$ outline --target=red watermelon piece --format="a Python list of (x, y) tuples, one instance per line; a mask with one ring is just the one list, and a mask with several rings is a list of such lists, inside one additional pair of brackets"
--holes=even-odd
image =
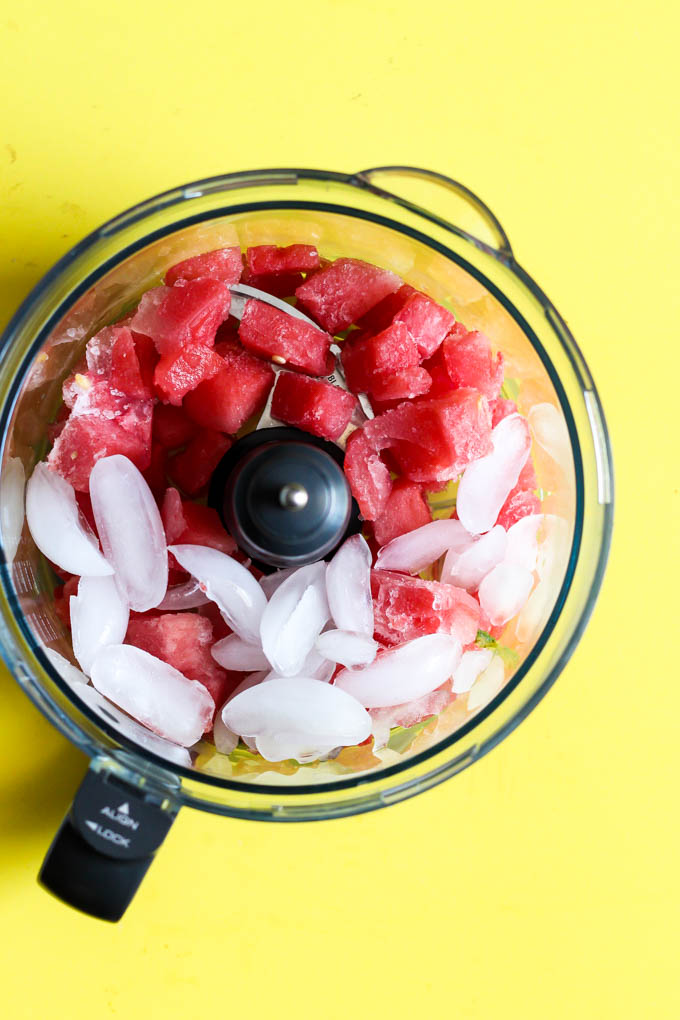
[(239, 329), (240, 341), (246, 349), (262, 358), (275, 361), (309, 374), (319, 376), (327, 374), (332, 337), (323, 331), (272, 306), (256, 300), (249, 300), (246, 305)]
[(303, 273), (278, 273), (263, 275), (252, 275), (244, 274), (243, 283), (277, 297), (282, 298), (293, 297), (298, 287), (303, 283), (305, 278)]
[(541, 503), (536, 491), (538, 487), (538, 482), (532, 460), (528, 458), (519, 476), (517, 483), (508, 496), (498, 516), (497, 523), (507, 529), (523, 517), (533, 514), (541, 513)]
[(438, 394), (461, 388), (475, 388), (485, 395), (490, 402), (498, 398), (503, 381), (503, 355), (499, 352), (494, 358), (488, 339), (478, 331), (469, 332), (461, 323), (456, 323), (431, 360), (424, 363), (434, 378), (433, 391)]
[(209, 380), (200, 384), (194, 391), (188, 394), (184, 401), (184, 409), (191, 420), (202, 427), (234, 435), (251, 416), (263, 409), (274, 381), (274, 373), (271, 367), (249, 353), (236, 343), (225, 342), (214, 349), (222, 359), (222, 364), (218, 372)]
[(169, 459), (168, 470), (170, 477), (185, 492), (190, 495), (196, 495), (207, 485), (215, 469), (224, 455), (232, 445), (232, 440), (221, 433), (203, 428), (187, 446), (183, 452), (175, 454)]
[(171, 405), (158, 404), (154, 409), (153, 424), (153, 437), (155, 442), (169, 449), (174, 449), (185, 444), (193, 438), (198, 431), (198, 425), (185, 415), (183, 408)]
[(419, 485), (401, 478), (394, 485), (383, 512), (373, 523), (373, 534), (378, 546), (383, 546), (397, 537), (432, 522), (432, 512)]
[[(224, 620), (217, 606), (214, 602), (209, 602), (202, 606), (198, 607), (198, 614), (208, 619), (212, 623), (214, 641), (218, 641), (232, 633), (231, 629)], [(240, 673), (238, 683), (243, 679), (243, 673)]]
[(387, 328), (394, 320), (396, 315), (403, 307), (411, 295), (418, 293), (416, 289), (407, 284), (403, 284), (397, 291), (389, 294), (365, 314), (358, 319), (356, 324), (368, 333), (377, 333)]
[(395, 316), (394, 324), (404, 324), (412, 340), (416, 345), (421, 358), (427, 358), (435, 352), (454, 325), (455, 319), (453, 314), (423, 293), (416, 291), (409, 296)]
[(155, 370), (154, 381), (157, 394), (161, 402), (179, 406), (182, 402), (183, 398), (203, 382), (211, 378), (219, 372), (223, 365), (222, 359), (212, 348), (198, 345), (188, 346), (177, 354), (168, 354), (162, 356)]
[(278, 374), (271, 407), (272, 416), (281, 421), (299, 428), (312, 434), (333, 441), (338, 440), (344, 432), (358, 403), (356, 397), (344, 390), (327, 382), (288, 372), (282, 372)]
[(162, 495), (167, 485), (167, 449), (161, 444), (152, 440), (150, 461), (149, 465), (143, 472), (144, 477), (156, 499)]
[(124, 642), (142, 649), (172, 666), (189, 679), (200, 682), (207, 688), (217, 705), (221, 705), (235, 685), (232, 677), (215, 662), (210, 652), (213, 642), (213, 629), (210, 620), (203, 616), (191, 613), (165, 613), (156, 616), (146, 617), (141, 616), (130, 620)]
[(344, 463), (344, 470), (353, 495), (358, 504), (362, 518), (367, 521), (376, 520), (384, 511), (392, 489), (392, 480), (390, 472), (380, 455), (380, 450), (366, 433), (366, 426), (357, 430), (348, 438)]
[(240, 247), (234, 246), (200, 254), (182, 261), (169, 268), (165, 275), (165, 282), (169, 287), (181, 280), (187, 281), (202, 278), (208, 278), (220, 281), (229, 285), (238, 283), (241, 278), (243, 267), (241, 251)]
[[(431, 388), (432, 380), (427, 370), (420, 366), (414, 366), (402, 370), (377, 376), (372, 380), (371, 396), (380, 404), (390, 401), (399, 401), (415, 398), (427, 394)], [(374, 409), (378, 409), (376, 404)]]
[(258, 276), (294, 272), (307, 272), (317, 269), (320, 263), (319, 253), (315, 246), (304, 244), (293, 244), (285, 247), (280, 247), (273, 245), (262, 245), (249, 247), (246, 252), (246, 274)]
[(479, 628), (480, 610), (478, 601), (462, 588), (388, 571), (371, 571), (371, 585), (374, 603), (376, 637), (394, 646), (428, 634), (441, 632), (454, 635), (464, 646), (474, 641)]
[(173, 488), (168, 488), (163, 499), (161, 514), (168, 544), (192, 544), (209, 546), (232, 556), (237, 550), (236, 543), (223, 526), (218, 514), (213, 508), (189, 501), (183, 501), (178, 491)]
[(500, 397), (494, 401), (490, 402), (490, 406), (492, 415), (492, 429), (503, 419), (513, 413), (517, 413), (517, 406), (514, 401), (505, 399)]
[(389, 294), (398, 290), (402, 282), (396, 274), (357, 259), (340, 258), (309, 278), (297, 289), (296, 294), (300, 307), (311, 315), (324, 329), (333, 334), (343, 330), (363, 316)]
[(178, 282), (176, 286), (161, 286), (147, 291), (142, 297), (130, 324), (134, 331), (151, 337), (160, 355), (176, 355), (189, 346), (212, 346), (218, 326), (228, 317), (231, 295), (226, 283), (208, 277)]

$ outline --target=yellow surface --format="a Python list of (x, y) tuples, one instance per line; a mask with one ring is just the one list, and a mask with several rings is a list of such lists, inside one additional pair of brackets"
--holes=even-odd
[(340, 0), (310, 4), (157, 3), (30, 0), (0, 5), (0, 317), (3, 321), (51, 263), (88, 230), (129, 204), (179, 182), (225, 170), (296, 164), (350, 170), (395, 161), (447, 171), (478, 191), (503, 221), (521, 260), (553, 298), (582, 344), (603, 396), (616, 452), (618, 506), (612, 561), (592, 624), (556, 688), (514, 735), (480, 763), (437, 790), (384, 812), (321, 825), (277, 826), (232, 821), (187, 811), (179, 818), (127, 918), (117, 927), (85, 919), (49, 899), (36, 885), (34, 874), (85, 763), (2, 674), (0, 758), (0, 999), (2, 1016), (24, 1018), (243, 1016), (255, 1018), (449, 1016), (469, 1019), (678, 1018), (678, 650), (678, 330), (680, 299), (677, 12), (667, 0), (473, 3)]

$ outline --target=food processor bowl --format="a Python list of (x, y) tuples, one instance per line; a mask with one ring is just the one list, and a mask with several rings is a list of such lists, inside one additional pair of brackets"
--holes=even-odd
[[(111, 219), (68, 252), (30, 293), (4, 332), (0, 357), (1, 473), (0, 638), (4, 660), (22, 688), (49, 720), (92, 759), (90, 769), (45, 862), (42, 883), (71, 904), (111, 921), (120, 917), (181, 805), (242, 818), (278, 821), (326, 819), (381, 808), (423, 791), (463, 770), (505, 737), (543, 697), (571, 655), (591, 613), (604, 573), (612, 529), (613, 495), (612, 459), (604, 416), (590, 372), (561, 315), (517, 261), (497, 217), (470, 191), (447, 176), (411, 167), (382, 167), (351, 174), (299, 169), (277, 169), (221, 175), (165, 192)], [(152, 736), (115, 708), (105, 709), (73, 675), (70, 638), (53, 605), (56, 576), (22, 524), (22, 484), (47, 451), (49, 428), (61, 404), (63, 380), (78, 362), (89, 337), (133, 308), (144, 290), (159, 283), (166, 269), (181, 259), (226, 245), (288, 244), (313, 242), (325, 258), (354, 257), (388, 268), (450, 309), (467, 328), (481, 330), (505, 359), (505, 396), (515, 401), (531, 427), (533, 457), (546, 516), (536, 587), (522, 612), (503, 631), (500, 663), (438, 715), (409, 729), (394, 729), (383, 749), (347, 748), (324, 761), (268, 763), (242, 747), (225, 756), (206, 740), (193, 749), (192, 758), (166, 756)], [(429, 496), (435, 518), (451, 516), (455, 506), (455, 485)]]

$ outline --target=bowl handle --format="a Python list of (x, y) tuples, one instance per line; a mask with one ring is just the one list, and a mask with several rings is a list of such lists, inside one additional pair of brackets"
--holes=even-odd
[[(412, 166), (384, 166), (363, 170), (353, 175), (352, 183), (366, 188), (386, 199), (391, 200), (436, 222), (485, 250), (489, 250), (508, 259), (514, 258), (508, 237), (495, 215), (479, 197), (461, 183), (440, 173)], [(427, 208), (421, 203), (425, 200), (431, 208)], [(432, 208), (441, 210), (433, 213)]]
[(48, 850), (38, 880), (44, 888), (64, 902), (92, 916), (112, 922), (120, 920), (134, 895), (177, 814), (178, 805), (167, 798), (151, 796), (115, 777), (95, 760), (86, 774), (69, 811)]

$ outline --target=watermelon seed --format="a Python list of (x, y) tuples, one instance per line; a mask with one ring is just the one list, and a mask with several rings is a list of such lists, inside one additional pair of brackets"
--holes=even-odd
[(277, 364), (282, 365), (286, 364), (286, 358), (283, 357), (279, 355), (275, 355), (273, 356), (272, 357), (272, 361)]

